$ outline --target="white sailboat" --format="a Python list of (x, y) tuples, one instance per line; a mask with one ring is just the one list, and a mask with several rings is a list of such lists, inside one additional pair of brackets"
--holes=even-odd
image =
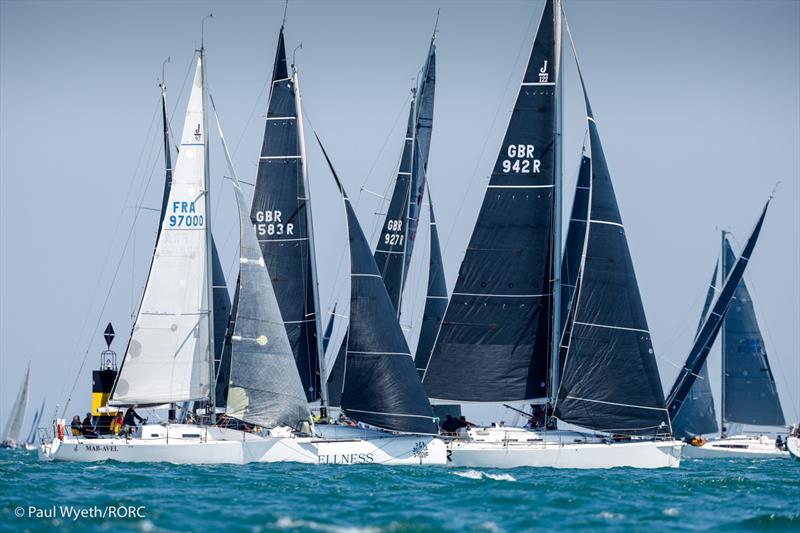
[[(469, 467), (645, 468), (678, 467), (683, 443), (671, 437), (666, 406), (626, 238), (594, 118), (586, 98), (590, 147), (583, 160), (562, 266), (561, 238), (561, 50), (562, 14), (559, 0), (547, 0), (506, 134), (453, 291), (430, 355), (417, 353), (424, 366), (423, 384), (432, 400), (441, 404), (514, 402), (531, 404), (542, 414), (542, 425), (533, 429), (497, 427), (467, 429), (448, 440), (450, 465)], [(557, 430), (557, 419), (588, 430), (573, 431)]]
[(796, 436), (788, 436), (786, 443), (787, 451), (793, 459), (800, 461), (800, 437)]
[(28, 398), (30, 371), (30, 363), (29, 363), (24, 377), (12, 408), (9, 419), (0, 438), (0, 448), (17, 448), (20, 444), (20, 434), (27, 409), (28, 403)]

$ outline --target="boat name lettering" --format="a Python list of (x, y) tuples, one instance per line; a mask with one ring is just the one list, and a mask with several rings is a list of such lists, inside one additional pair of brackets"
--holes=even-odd
[(114, 452), (118, 451), (117, 445), (106, 445), (90, 444), (86, 444), (85, 447), (86, 451), (97, 451)]
[(269, 210), (267, 211), (257, 211), (255, 214), (256, 230), (259, 236), (271, 235), (294, 235), (294, 223), (284, 223), (282, 220), (282, 211), (278, 210)]
[(374, 458), (373, 453), (368, 453), (335, 454), (330, 455), (326, 454), (319, 454), (318, 464), (366, 464), (374, 462)]

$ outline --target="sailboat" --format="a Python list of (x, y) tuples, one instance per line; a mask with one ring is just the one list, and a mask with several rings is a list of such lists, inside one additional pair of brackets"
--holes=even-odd
[[(406, 285), (414, 247), (422, 203), (426, 188), (426, 175), (432, 135), (436, 79), (436, 46), (435, 41), (438, 24), (438, 15), (419, 82), (412, 90), (406, 129), (392, 194), (385, 214), (377, 244), (373, 256), (396, 315), (399, 321), (402, 312), (402, 298)], [(415, 357), (430, 352), (438, 325), (434, 318), (437, 313), (436, 307), (445, 304), (447, 296), (443, 273), (434, 275), (437, 265), (441, 268), (441, 257), (433, 216), (433, 206), (428, 189), (428, 202), (432, 219), (431, 228), (431, 269), (430, 277), (435, 295), (430, 294), (430, 285), (425, 309), (423, 322), (418, 346)], [(344, 335), (327, 380), (331, 406), (338, 407), (340, 403), (349, 330)], [(332, 314), (330, 324), (335, 319)]]
[[(748, 288), (742, 278), (736, 287), (732, 302), (726, 312), (719, 332), (721, 352), (721, 383), (720, 424), (717, 423), (712, 392), (708, 379), (707, 361), (703, 366), (687, 398), (673, 419), (673, 429), (676, 435), (689, 440), (697, 445), (685, 448), (685, 457), (746, 457), (753, 458), (786, 457), (787, 451), (775, 447), (775, 440), (764, 435), (746, 435), (729, 432), (733, 425), (784, 426), (785, 422), (775, 382)], [(719, 286), (716, 278), (721, 266), (722, 280), (730, 274), (736, 260), (727, 231), (721, 231), (721, 257), (714, 269), (701, 318), (701, 325), (708, 313), (710, 303)], [(692, 439), (698, 436), (717, 433), (722, 428), (720, 439)]]
[(28, 398), (30, 371), (30, 362), (27, 367), (25, 375), (22, 381), (11, 411), (9, 419), (0, 438), (0, 448), (13, 448), (20, 446), (20, 433), (27, 409), (28, 403)]
[[(472, 428), (448, 442), (451, 465), (477, 467), (549, 466), (563, 468), (678, 467), (683, 444), (671, 437), (667, 410), (627, 241), (595, 121), (583, 83), (590, 143), (584, 157), (584, 182), (578, 185), (567, 241), (566, 260), (561, 262), (561, 50), (562, 16), (559, 0), (547, 0), (510, 121), (456, 282), (422, 380), (427, 392), (434, 402), (525, 402), (546, 414), (541, 428)], [(557, 430), (559, 420), (591, 431)], [(570, 264), (569, 275), (560, 274)]]

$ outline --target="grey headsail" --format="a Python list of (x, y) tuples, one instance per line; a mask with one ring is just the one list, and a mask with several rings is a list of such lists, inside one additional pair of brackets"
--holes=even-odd
[(448, 297), (444, 270), (440, 245), (430, 189), (428, 198), (430, 214), (430, 257), (429, 262), (428, 285), (422, 323), (415, 356), (415, 364), (421, 378), (427, 366), (434, 343), (447, 307)]
[(577, 287), (563, 338), (561, 354), (561, 383), (557, 399), (556, 416), (566, 422), (587, 428), (614, 433), (650, 435), (669, 432), (669, 421), (659, 374), (624, 228), (595, 122), (584, 86), (591, 149), (589, 203), (585, 244), (579, 272)]
[(403, 333), (365, 237), (348, 198), (321, 143), (319, 144), (343, 197), (346, 211), (350, 246), (351, 277), (350, 325), (348, 333), (341, 409), (355, 420), (386, 429), (405, 433), (424, 434), (438, 434), (438, 425), (417, 374)]
[[(212, 262), (214, 348), (215, 373), (217, 377), (215, 406), (220, 407), (225, 407), (225, 395), (221, 391), (226, 387), (229, 363), (229, 358), (226, 359), (224, 347), (226, 330), (231, 312), (231, 301), (216, 245), (212, 234), (211, 240)], [(166, 86), (162, 82), (161, 86), (162, 98), (162, 117), (165, 166), (165, 179), (161, 210), (155, 247), (157, 245), (167, 208), (172, 183), (173, 165), (172, 167), (170, 132), (168, 118), (166, 98)]]
[(315, 401), (320, 397), (319, 350), (317, 304), (317, 288), (312, 278), (313, 260), (309, 227), (310, 205), (306, 188), (303, 150), (296, 81), (288, 74), (283, 29), (281, 28), (274, 65), (269, 103), (252, 207), (250, 215), (255, 228), (299, 371), (308, 400)]
[(414, 92), (410, 107), (402, 154), (393, 191), (374, 256), (394, 308), (399, 317), (402, 294), (409, 268), (414, 244), (420, 207), (425, 187), (425, 178), (432, 131), (435, 85), (435, 45), (432, 39), (419, 87)]
[(556, 79), (555, 74), (555, 20), (552, 0), (547, 0), (506, 133), (423, 380), (425, 388), (431, 398), (456, 401), (488, 402), (538, 399), (547, 397), (547, 373), (550, 351), (552, 292), (552, 231), (554, 196)]
[(771, 198), (766, 203), (758, 220), (741, 254), (728, 274), (722, 287), (695, 340), (684, 365), (679, 373), (667, 398), (667, 406), (671, 416), (675, 416), (680, 410), (696, 380), (696, 378), (707, 358), (714, 341), (722, 326), (723, 321), (755, 247), (764, 221)]
[[(712, 393), (708, 375), (707, 362), (701, 368), (699, 375), (681, 408), (672, 418), (673, 434), (679, 438), (684, 438), (707, 434), (716, 433), (719, 428), (717, 422)], [(709, 286), (697, 330), (696, 335), (700, 333), (717, 290), (716, 283), (719, 265), (718, 262), (714, 269)]]
[(347, 347), (349, 328), (345, 333), (334, 362), (328, 375), (327, 382), (328, 387), (329, 403), (330, 407), (340, 407), (343, 387), (344, 383), (345, 361), (347, 353)]
[(12, 442), (15, 443), (20, 443), (20, 433), (27, 409), (28, 405), (28, 396), (30, 376), (30, 362), (27, 367), (25, 375), (15, 400), (12, 406), (11, 412), (7, 423), (0, 438), (0, 443)]
[(561, 275), (562, 287), (561, 312), (561, 331), (564, 331), (564, 327), (576, 284), (585, 242), (586, 224), (589, 202), (589, 190), (591, 166), (590, 158), (584, 153), (581, 160), (568, 229), (566, 243), (563, 255)]
[[(759, 328), (752, 300), (743, 278), (738, 284), (722, 325), (723, 381), (723, 424), (732, 423), (772, 426), (784, 426), (785, 422), (775, 382), (766, 353), (764, 340)], [(727, 233), (723, 231), (723, 275), (728, 277), (736, 261)]]
[(268, 427), (283, 425), (294, 427), (309, 416), (309, 408), (273, 288), (251, 220), (246, 211), (246, 203), (232, 165), (218, 117), (213, 109), (234, 188), (240, 222), (240, 267), (237, 292), (235, 324), (230, 340), (230, 372), (226, 411), (229, 416), (250, 423)]

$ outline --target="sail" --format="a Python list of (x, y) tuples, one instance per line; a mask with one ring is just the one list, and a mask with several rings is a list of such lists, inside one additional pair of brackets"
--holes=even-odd
[(327, 381), (329, 398), (329, 406), (334, 407), (340, 407), (343, 388), (344, 384), (345, 362), (347, 351), (347, 347), (349, 328), (346, 332), (338, 351), (333, 365), (328, 375)]
[(10, 414), (9, 420), (0, 439), (0, 444), (11, 440), (15, 443), (19, 443), (20, 433), (25, 416), (28, 404), (28, 396), (30, 372), (30, 363), (29, 363), (23, 380), (21, 384)]
[[(724, 408), (723, 424), (732, 423), (772, 426), (784, 426), (785, 422), (773, 374), (770, 367), (763, 337), (758, 326), (754, 306), (743, 278), (738, 284), (722, 325)], [(723, 275), (728, 277), (736, 260), (727, 234), (723, 235)]]
[(584, 85), (591, 150), (588, 221), (576, 292), (573, 301), (560, 355), (561, 383), (557, 398), (556, 415), (563, 421), (583, 427), (614, 433), (651, 435), (659, 431), (669, 431), (669, 423), (659, 374), (625, 232), (608, 168)]
[(35, 412), (28, 435), (26, 439), (26, 443), (30, 445), (34, 445), (37, 439), (37, 434), (36, 434), (39, 424), (44, 413), (46, 399), (43, 399), (39, 409)]
[(331, 313), (331, 317), (326, 325), (323, 335), (323, 354), (327, 352), (327, 348), (331, 339), (333, 331), (336, 313), (336, 306), (335, 304)]
[[(707, 434), (716, 433), (719, 428), (717, 422), (712, 393), (708, 375), (707, 362), (701, 368), (698, 379), (696, 380), (680, 410), (672, 418), (673, 434), (679, 438), (684, 438)], [(697, 330), (696, 335), (700, 333), (717, 290), (715, 285), (719, 266), (717, 263), (714, 269), (709, 286)]]
[[(227, 377), (227, 369), (220, 368), (229, 365), (229, 360), (223, 360), (226, 329), (231, 311), (231, 304), (224, 273), (214, 239), (212, 234), (211, 240), (212, 254), (212, 268), (214, 333), (215, 365), (215, 374), (218, 378), (221, 374)], [(159, 223), (156, 241), (157, 246), (166, 213), (167, 213), (173, 173), (171, 151), (170, 132), (167, 113), (166, 94), (166, 87), (162, 83), (162, 117), (165, 164), (165, 179)], [(225, 403), (225, 395), (217, 392), (215, 406), (224, 407)], [(220, 384), (217, 380), (217, 389), (219, 392)], [(221, 385), (226, 386), (227, 379)]]
[(438, 425), (415, 369), (408, 346), (366, 239), (348, 198), (323, 148), (324, 155), (345, 201), (350, 248), (351, 272), (350, 326), (348, 332), (341, 408), (350, 418), (378, 427), (399, 432), (419, 434), (438, 434)]
[(318, 344), (317, 288), (312, 279), (312, 257), (308, 211), (310, 207), (305, 182), (304, 160), (295, 82), (288, 74), (283, 31), (281, 27), (275, 60), (265, 128), (251, 212), (251, 217), (273, 286), (308, 401), (314, 401), (320, 397), (319, 354)]
[(581, 159), (578, 176), (567, 234), (566, 243), (563, 255), (561, 274), (562, 287), (561, 310), (561, 331), (563, 332), (578, 276), (584, 246), (589, 203), (589, 192), (591, 165), (591, 159), (585, 153)]
[[(220, 346), (221, 350), (219, 358), (219, 364), (215, 364), (215, 405), (224, 409), (227, 404), (227, 399), (230, 381), (230, 376), (232, 345), (232, 337), (234, 333), (235, 323), (238, 307), (240, 280), (237, 275), (233, 303), (229, 315), (225, 317), (226, 320), (222, 343)], [(217, 332), (215, 329), (215, 349), (217, 348), (216, 339)]]
[(435, 46), (432, 40), (420, 83), (411, 102), (403, 148), (392, 197), (390, 201), (374, 256), (391, 301), (399, 317), (402, 294), (409, 268), (414, 244), (419, 213), (425, 186), (425, 179), (432, 132), (435, 85)]
[(211, 365), (209, 345), (210, 314), (207, 221), (206, 143), (202, 57), (199, 56), (187, 109), (180, 149), (176, 163), (167, 208), (143, 296), (130, 339), (109, 403), (117, 405), (134, 404), (147, 405), (208, 399), (211, 392)]
[(684, 365), (675, 380), (667, 400), (667, 407), (672, 417), (678, 413), (686, 399), (696, 379), (697, 374), (705, 362), (716, 337), (720, 330), (726, 314), (757, 242), (771, 199), (766, 203), (758, 220), (741, 254), (730, 271), (695, 340)]
[(546, 397), (552, 299), (552, 225), (554, 205), (555, 129), (555, 20), (552, 0), (547, 0), (527, 67), (502, 145), (423, 380), (429, 397), (443, 400), (487, 402), (528, 400)]
[(448, 297), (441, 251), (430, 191), (428, 197), (430, 216), (430, 251), (428, 285), (422, 323), (415, 356), (415, 364), (421, 379), (426, 368), (443, 318), (447, 307)]

